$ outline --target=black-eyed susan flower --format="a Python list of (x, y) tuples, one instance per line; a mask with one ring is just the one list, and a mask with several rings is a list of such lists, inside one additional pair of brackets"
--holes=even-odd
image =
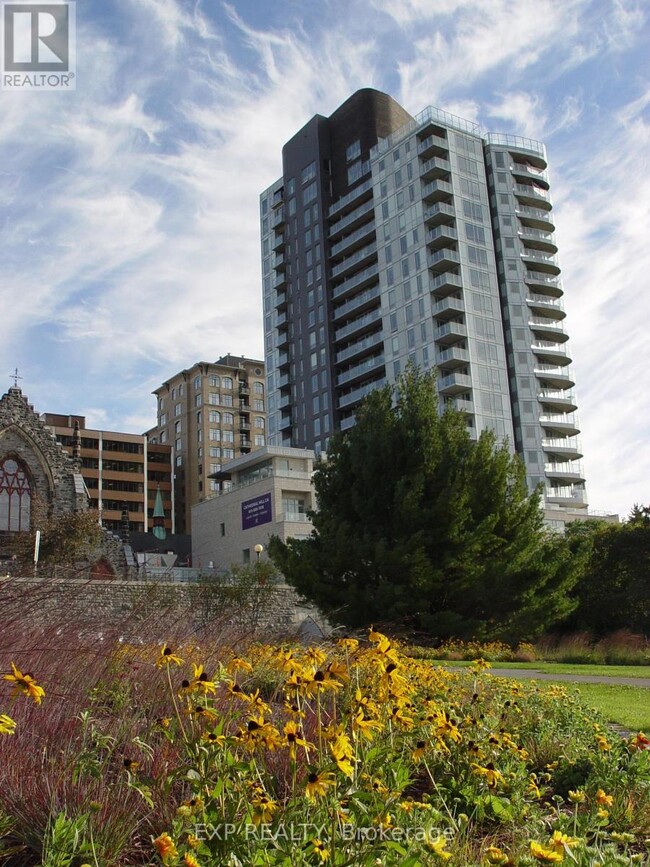
[(412, 752), (412, 759), (416, 762), (420, 761), (423, 757), (426, 751), (427, 744), (425, 740), (421, 740), (416, 743), (415, 749)]
[(173, 840), (168, 833), (164, 832), (152, 841), (164, 865), (168, 865), (169, 864), (178, 857), (178, 852)]
[(311, 800), (315, 800), (318, 796), (325, 796), (330, 788), (334, 785), (335, 781), (334, 774), (330, 772), (321, 770), (311, 770), (307, 777), (305, 791), (306, 797)]
[(261, 789), (257, 788), (251, 799), (253, 810), (252, 820), (254, 825), (266, 824), (270, 824), (280, 809), (279, 805), (268, 797)]
[(346, 734), (339, 730), (329, 742), (329, 748), (338, 768), (344, 774), (351, 779), (354, 774), (354, 766), (356, 762), (352, 745)]
[(325, 844), (321, 840), (317, 839), (313, 839), (310, 841), (311, 845), (311, 851), (320, 858), (320, 862), (323, 863), (329, 859), (330, 855), (329, 851)]
[(374, 733), (382, 728), (382, 724), (379, 720), (370, 718), (366, 716), (363, 707), (359, 707), (352, 721), (352, 729), (354, 737), (358, 734), (370, 742), (374, 738)]
[(472, 770), (478, 775), (484, 777), (489, 788), (493, 789), (497, 788), (499, 784), (503, 783), (504, 779), (502, 774), (494, 766), (492, 762), (490, 762), (485, 767), (481, 766), (476, 763), (472, 763)]
[(176, 665), (180, 665), (184, 662), (181, 658), (175, 655), (170, 647), (163, 645), (160, 651), (159, 656), (156, 662), (156, 666), (160, 668), (173, 664)]
[(14, 720), (9, 717), (10, 716), (4, 714), (0, 714), (0, 735), (11, 735), (15, 733), (16, 724)]
[(12, 673), (3, 675), (3, 679), (14, 684), (12, 696), (22, 693), (34, 700), (35, 704), (40, 705), (42, 697), (45, 695), (44, 689), (36, 683), (31, 673), (22, 673), (12, 661)]
[(308, 743), (304, 738), (300, 725), (296, 722), (292, 720), (286, 723), (284, 727), (285, 745), (288, 747), (291, 760), (296, 760), (297, 747), (302, 747), (307, 750), (314, 745)]
[(442, 860), (446, 861), (452, 857), (452, 853), (447, 850), (447, 838), (442, 835), (438, 835), (436, 838), (427, 842), (427, 848), (436, 856)]
[(235, 657), (229, 661), (226, 667), (227, 671), (231, 674), (237, 671), (244, 671), (250, 674), (253, 670), (253, 666), (250, 662), (240, 657)]
[(216, 694), (216, 684), (206, 673), (202, 665), (193, 664), (194, 674), (193, 684), (196, 690), (200, 692), (204, 695), (212, 694)]

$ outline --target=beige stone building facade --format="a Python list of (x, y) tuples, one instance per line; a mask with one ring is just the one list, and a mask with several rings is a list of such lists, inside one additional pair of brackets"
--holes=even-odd
[(147, 432), (150, 442), (171, 445), (175, 495), (174, 504), (175, 532), (192, 533), (192, 506), (221, 491), (221, 482), (214, 476), (222, 469), (222, 464), (266, 446), (267, 410), (265, 388), (265, 369), (262, 361), (227, 354), (215, 362), (199, 362), (171, 377), (153, 392), (157, 398), (157, 426)]
[(313, 529), (306, 513), (314, 507), (314, 495), (312, 481), (314, 454), (312, 450), (275, 446), (267, 446), (225, 464), (219, 474), (220, 490), (193, 507), (192, 556), (194, 566), (228, 569), (231, 565), (254, 561), (257, 556), (256, 546), (264, 546), (260, 556), (265, 559), (269, 536), (276, 535), (282, 539), (308, 537)]

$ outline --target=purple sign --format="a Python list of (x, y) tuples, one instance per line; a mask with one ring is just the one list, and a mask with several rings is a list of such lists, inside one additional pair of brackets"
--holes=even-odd
[(243, 502), (241, 507), (242, 513), (242, 529), (246, 530), (272, 521), (272, 508), (271, 493), (267, 493), (256, 498)]

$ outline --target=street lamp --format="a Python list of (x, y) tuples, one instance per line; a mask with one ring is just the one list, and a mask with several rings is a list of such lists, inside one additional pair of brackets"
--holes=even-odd
[(261, 553), (265, 550), (263, 545), (258, 543), (254, 546), (254, 550), (256, 554), (257, 562), (259, 562)]

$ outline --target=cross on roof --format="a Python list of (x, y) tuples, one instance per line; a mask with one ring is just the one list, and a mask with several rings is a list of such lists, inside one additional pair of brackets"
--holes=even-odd
[(20, 377), (18, 373), (18, 369), (16, 366), (14, 373), (10, 375), (10, 378), (13, 378), (14, 382), (14, 387), (18, 387), (18, 380), (23, 378), (21, 375)]

